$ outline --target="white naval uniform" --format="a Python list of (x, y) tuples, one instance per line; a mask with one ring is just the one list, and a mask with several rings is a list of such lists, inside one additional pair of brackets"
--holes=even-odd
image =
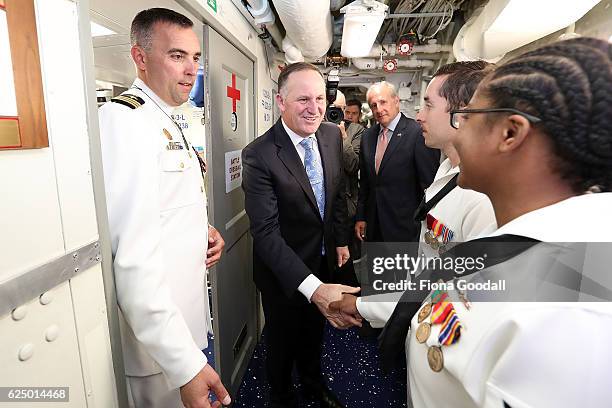
[[(451, 191), (429, 211), (432, 216), (452, 230), (454, 234), (451, 242), (459, 243), (471, 240), (479, 236), (485, 231), (496, 227), (495, 215), (490, 201), (486, 195), (475, 191), (461, 188), (457, 186)], [(399, 299), (400, 294), (378, 295), (371, 296), (365, 301), (360, 297), (357, 302), (357, 308), (362, 317), (369, 321), (373, 327), (383, 327), (391, 316)], [(450, 161), (447, 157), (438, 169), (433, 182), (425, 191), (425, 200), (429, 201), (460, 171), (458, 166), (453, 167)], [(427, 221), (423, 220), (421, 224), (419, 247), (419, 253), (428, 258), (438, 257), (439, 253), (426, 243), (424, 237), (428, 230)], [(389, 301), (392, 297), (394, 301)]]
[[(427, 407), (482, 407), (501, 408), (506, 402), (511, 408), (535, 407), (539, 408), (578, 407), (584, 408), (609, 406), (612, 399), (612, 353), (609, 348), (612, 337), (612, 304), (604, 302), (595, 303), (541, 302), (474, 303), (468, 312), (461, 302), (452, 302), (464, 328), (458, 342), (449, 346), (442, 346), (444, 367), (440, 372), (433, 372), (429, 366), (427, 356), (428, 346), (435, 345), (441, 325), (434, 325), (426, 344), (419, 344), (412, 329), (406, 340), (409, 389), (414, 408)], [(547, 242), (604, 242), (612, 240), (609, 232), (612, 228), (612, 192), (577, 196), (523, 215), (500, 228), (491, 235), (511, 234), (524, 236)], [(419, 327), (416, 314), (411, 323), (412, 328)]]
[(140, 377), (163, 373), (168, 383), (167, 390), (152, 389), (157, 393), (172, 392), (178, 395), (177, 388), (191, 380), (208, 362), (202, 351), (207, 345), (207, 332), (211, 330), (206, 279), (205, 259), (208, 242), (208, 224), (205, 194), (199, 164), (194, 152), (186, 150), (179, 130), (169, 117), (173, 109), (156, 96), (140, 79), (133, 83), (145, 92), (132, 88), (124, 93), (141, 97), (145, 103), (134, 109), (115, 102), (108, 102), (99, 110), (105, 187), (118, 303), (122, 314), (122, 338), (126, 375)]

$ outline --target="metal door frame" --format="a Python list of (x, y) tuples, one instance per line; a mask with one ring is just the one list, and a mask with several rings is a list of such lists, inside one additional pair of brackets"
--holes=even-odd
[[(247, 135), (246, 145), (255, 138), (258, 127), (257, 105), (258, 83), (257, 77), (258, 73), (257, 60), (254, 54), (243, 47), (239, 46), (226, 35), (205, 22), (203, 26), (204, 51), (205, 93), (204, 92), (205, 104), (206, 148), (206, 161), (212, 163), (212, 142), (213, 129), (211, 109), (211, 86), (209, 61), (210, 57), (210, 50), (208, 46), (210, 39), (210, 30), (214, 30), (218, 35), (226, 40), (248, 59), (253, 63), (253, 95), (249, 95), (252, 107), (250, 112), (253, 122), (252, 135)], [(215, 285), (212, 283), (212, 304), (213, 326), (215, 337), (219, 333), (217, 320), (214, 316), (219, 316), (219, 298)], [(209, 176), (206, 181), (208, 203), (214, 203), (215, 197), (212, 184), (214, 179), (214, 166), (208, 166)], [(223, 379), (224, 369), (221, 360), (219, 342), (215, 340), (215, 369)], [(258, 310), (259, 306), (259, 295), (256, 289), (255, 304), (256, 341), (261, 331), (261, 323)], [(216, 221), (214, 205), (208, 205), (209, 223), (214, 226)], [(252, 261), (253, 253), (252, 237), (247, 231), (247, 242), (249, 249), (248, 257)], [(216, 281), (216, 269), (212, 269), (209, 276), (211, 283)], [(252, 356), (256, 343), (250, 345), (245, 355)], [(243, 377), (249, 364), (245, 364), (236, 376)], [(231, 394), (236, 395), (240, 382), (235, 389), (230, 390)], [(225, 384), (227, 388), (231, 388), (229, 384)]]

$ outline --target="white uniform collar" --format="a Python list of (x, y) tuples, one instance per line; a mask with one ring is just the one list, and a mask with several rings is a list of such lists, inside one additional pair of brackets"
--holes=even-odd
[(151, 98), (153, 102), (159, 106), (167, 115), (171, 115), (177, 107), (169, 105), (160, 98), (157, 95), (153, 90), (144, 83), (140, 78), (136, 78), (133, 84), (133, 86), (141, 89), (145, 94)]
[(446, 158), (440, 165), (433, 180), (438, 180), (444, 178), (449, 178), (460, 172), (459, 166), (455, 166), (453, 167), (451, 163), (449, 158)]
[[(295, 148), (296, 147), (297, 149), (297, 147), (305, 138), (299, 135), (291, 130), (286, 124), (282, 118), (281, 117), (281, 122), (285, 130), (289, 136)], [(316, 140), (314, 134), (310, 134), (306, 138), (311, 137), (315, 138), (315, 142)]]
[(554, 204), (525, 214), (511, 221), (489, 235), (496, 236), (504, 234), (510, 234), (524, 236), (547, 242), (612, 242), (610, 231), (612, 227), (612, 193), (599, 193), (575, 196)]

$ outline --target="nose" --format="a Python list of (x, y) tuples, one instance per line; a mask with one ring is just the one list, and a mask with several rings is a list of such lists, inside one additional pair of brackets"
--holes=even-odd
[(195, 76), (199, 67), (199, 63), (195, 61), (190, 60), (186, 63), (185, 70), (185, 74)]
[(417, 112), (417, 113), (415, 118), (418, 123), (421, 123), (423, 120), (422, 116), (422, 112), (421, 111)]

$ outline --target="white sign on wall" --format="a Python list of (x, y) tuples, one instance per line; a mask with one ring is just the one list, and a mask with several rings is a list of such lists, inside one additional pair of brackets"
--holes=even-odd
[(267, 124), (271, 124), (273, 118), (272, 115), (273, 96), (271, 91), (266, 89), (262, 89), (261, 105), (263, 113), (263, 121)]
[(242, 177), (241, 150), (234, 150), (236, 151), (225, 152), (225, 168), (226, 190), (226, 194), (237, 188), (240, 187), (242, 181)]

